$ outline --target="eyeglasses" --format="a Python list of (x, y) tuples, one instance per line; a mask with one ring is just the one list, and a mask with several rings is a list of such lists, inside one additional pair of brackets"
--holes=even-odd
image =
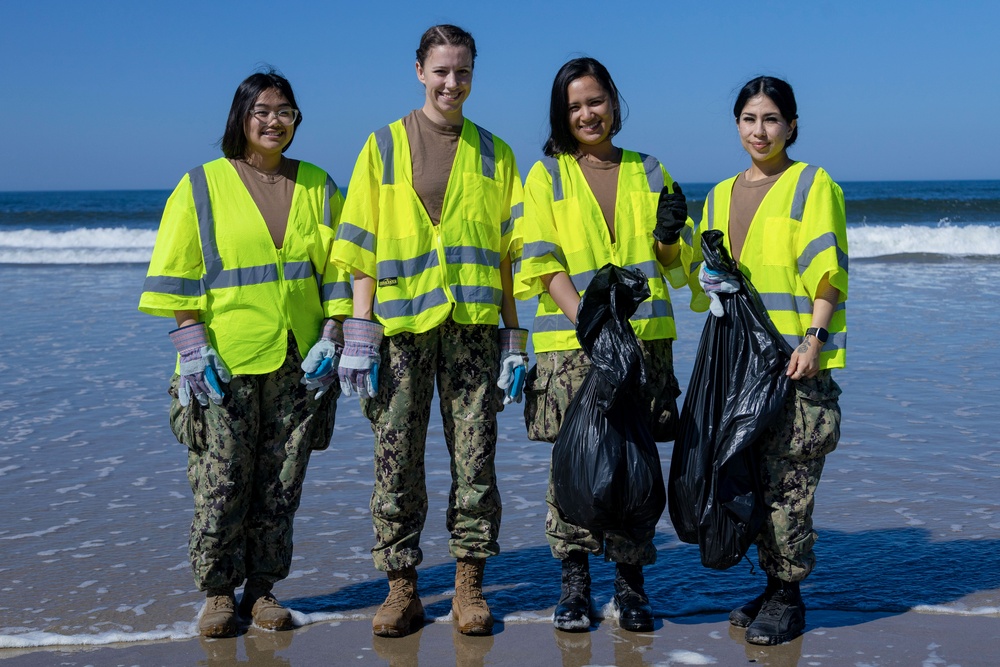
[(267, 123), (273, 114), (281, 124), (288, 126), (293, 125), (299, 117), (299, 110), (292, 108), (284, 108), (275, 111), (264, 109), (256, 109), (252, 110), (251, 115), (258, 121), (263, 124)]

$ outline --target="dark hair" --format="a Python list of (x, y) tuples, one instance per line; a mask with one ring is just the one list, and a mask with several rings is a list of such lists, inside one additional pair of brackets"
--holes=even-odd
[(427, 29), (421, 38), (419, 46), (416, 52), (416, 58), (422, 67), (430, 50), (434, 47), (443, 45), (464, 46), (469, 49), (474, 64), (477, 53), (474, 39), (470, 33), (456, 26), (448, 24), (440, 24)]
[[(774, 102), (785, 121), (790, 124), (798, 118), (796, 101), (791, 85), (779, 78), (767, 76), (758, 76), (745, 84), (737, 96), (734, 106), (734, 117), (738, 120), (748, 101), (753, 97), (763, 94)], [(798, 123), (785, 144), (785, 148), (789, 147), (796, 141), (798, 132)]]
[(609, 138), (615, 136), (622, 128), (622, 119), (620, 94), (607, 69), (598, 60), (587, 57), (580, 57), (569, 61), (560, 68), (553, 82), (550, 103), (550, 135), (543, 147), (543, 153), (551, 157), (561, 153), (568, 154), (575, 154), (580, 144), (572, 134), (569, 125), (568, 86), (575, 80), (591, 75), (610, 97), (613, 118)]
[[(284, 96), (293, 108), (299, 109), (290, 83), (273, 68), (269, 67), (263, 71), (252, 74), (240, 84), (234, 96), (223, 136), (220, 142), (224, 156), (231, 159), (237, 159), (245, 157), (247, 142), (245, 131), (245, 122), (250, 116), (257, 98), (266, 90), (275, 89)], [(304, 118), (301, 109), (293, 127), (298, 128)], [(291, 140), (282, 152), (292, 144)]]

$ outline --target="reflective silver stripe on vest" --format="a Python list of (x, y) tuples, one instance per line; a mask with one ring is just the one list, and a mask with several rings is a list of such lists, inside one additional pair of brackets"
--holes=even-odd
[(812, 165), (807, 165), (802, 171), (799, 176), (796, 186), (789, 215), (794, 220), (801, 221), (803, 216), (809, 192), (813, 184), (819, 168)]
[(523, 202), (511, 206), (510, 217), (505, 220), (501, 223), (501, 236), (505, 236), (512, 232), (517, 220), (523, 217)]
[[(813, 311), (813, 304), (811, 299), (807, 296), (782, 293), (769, 292), (760, 294), (761, 300), (768, 312), (772, 312), (785, 311), (797, 313), (799, 315), (811, 315)], [(833, 312), (844, 310), (846, 306), (846, 302), (839, 302)]]
[(500, 258), (498, 252), (473, 246), (454, 246), (445, 248), (445, 260), (450, 264), (480, 265), (490, 268), (495, 268), (499, 266)]
[(495, 178), (496, 170), (496, 165), (494, 139), (492, 133), (479, 126), (474, 124), (478, 132), (480, 140), (480, 151), (483, 176), (491, 179)]
[[(658, 280), (663, 282), (663, 278), (654, 260), (630, 265), (623, 267), (633, 271), (639, 271), (649, 280)], [(583, 292), (588, 288), (591, 282), (598, 272), (598, 270), (586, 270), (572, 275), (571, 279), (578, 292)]]
[(388, 125), (381, 128), (375, 132), (376, 143), (383, 162), (383, 166), (382, 185), (390, 185), (394, 184), (394, 142), (390, 127)]
[(502, 290), (489, 286), (453, 285), (451, 291), (457, 303), (465, 303), (488, 304), (496, 306), (502, 305)]
[(417, 257), (408, 260), (388, 259), (377, 262), (376, 269), (377, 279), (398, 278), (410, 278), (418, 275), (428, 269), (439, 266), (438, 256), (436, 252), (432, 250)]
[(283, 271), (285, 280), (297, 280), (315, 277), (311, 262), (306, 261), (300, 262), (291, 262), (284, 264)]
[(569, 331), (575, 331), (575, 327), (570, 321), (566, 315), (560, 313), (549, 315), (539, 315), (534, 318), (532, 329), (535, 333), (547, 333)]
[(322, 301), (330, 301), (340, 299), (350, 299), (354, 296), (351, 286), (348, 282), (339, 282), (327, 283), (321, 285), (320, 292)]
[[(534, 318), (532, 330), (537, 333), (572, 332), (576, 328), (563, 313), (557, 314), (539, 315)], [(673, 311), (671, 303), (664, 299), (658, 299), (652, 302), (648, 301), (641, 303), (630, 320), (636, 321), (667, 317), (673, 317)]]
[(332, 221), (331, 217), (330, 201), (337, 186), (331, 177), (327, 175), (324, 194), (323, 226), (331, 227)]
[(702, 221), (702, 224), (707, 224), (707, 229), (709, 230), (714, 228), (714, 208), (715, 210), (714, 201), (716, 188), (714, 186), (709, 192), (706, 198), (707, 205), (706, 220)]
[(635, 321), (666, 317), (673, 317), (673, 313), (672, 304), (665, 299), (657, 299), (653, 300), (647, 300), (640, 304), (630, 319)]
[(808, 268), (817, 255), (831, 248), (836, 248), (837, 258), (837, 263), (844, 271), (848, 271), (848, 256), (841, 250), (837, 244), (836, 234), (833, 232), (826, 232), (809, 243), (800, 255), (798, 259), (798, 268), (800, 275), (805, 273)]
[(522, 252), (522, 260), (527, 259), (538, 259), (546, 256), (550, 256), (558, 262), (561, 266), (566, 267), (566, 261), (565, 256), (560, 246), (549, 242), (532, 242), (524, 245)]
[(558, 159), (551, 157), (546, 157), (541, 160), (544, 167), (548, 172), (552, 180), (553, 202), (561, 201), (564, 197), (561, 177)]
[(349, 222), (341, 222), (338, 226), (336, 234), (336, 240), (342, 240), (352, 244), (358, 246), (364, 250), (374, 253), (375, 249), (375, 235), (368, 231)]
[(203, 165), (188, 172), (192, 187), (192, 195), (198, 220), (200, 238), (205, 265), (205, 275), (202, 279), (204, 290), (255, 285), (278, 281), (278, 272), (276, 264), (270, 264), (232, 269), (224, 269), (223, 264), (214, 235), (214, 216), (212, 210), (206, 174)]
[(160, 293), (186, 297), (201, 297), (204, 293), (202, 283), (200, 279), (193, 279), (165, 276), (150, 276), (145, 279), (143, 286), (143, 291)]
[(639, 153), (651, 192), (660, 193), (664, 186), (664, 179), (662, 170), (660, 168), (660, 163), (655, 157), (645, 154)]
[(442, 288), (436, 288), (430, 292), (418, 296), (412, 299), (400, 299), (383, 302), (379, 301), (376, 294), (374, 310), (377, 315), (383, 319), (406, 317), (413, 317), (436, 306), (449, 303), (446, 294)]

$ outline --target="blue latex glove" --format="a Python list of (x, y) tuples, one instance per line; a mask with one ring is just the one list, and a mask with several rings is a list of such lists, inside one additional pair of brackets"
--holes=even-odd
[(347, 318), (343, 324), (343, 331), (345, 346), (337, 369), (342, 391), (346, 397), (356, 393), (362, 398), (373, 398), (378, 392), (378, 369), (380, 360), (379, 349), (383, 336), (384, 327), (377, 322), (356, 318)]
[(713, 316), (720, 317), (724, 316), (724, 309), (719, 296), (720, 293), (737, 293), (740, 287), (737, 277), (725, 272), (719, 272), (709, 269), (703, 263), (699, 272), (699, 282), (702, 288), (711, 300), (710, 309)]
[(192, 394), (202, 406), (207, 407), (210, 400), (217, 405), (222, 403), (225, 392), (224, 384), (231, 380), (231, 375), (217, 353), (209, 344), (204, 323), (200, 322), (173, 330), (169, 335), (180, 356), (178, 398), (183, 407), (189, 405)]
[(305, 385), (308, 391), (316, 391), (314, 397), (318, 401), (333, 383), (339, 381), (337, 368), (344, 346), (344, 342), (341, 324), (336, 320), (331, 318), (324, 321), (320, 339), (314, 344), (300, 365), (305, 374), (300, 382)]
[(523, 397), (524, 380), (528, 359), (526, 351), (528, 333), (527, 329), (513, 328), (507, 328), (499, 330), (500, 344), (500, 373), (496, 385), (505, 392), (504, 405), (514, 402), (520, 403)]

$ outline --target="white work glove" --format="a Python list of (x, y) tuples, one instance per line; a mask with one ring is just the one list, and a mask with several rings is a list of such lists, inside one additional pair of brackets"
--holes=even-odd
[(355, 392), (362, 398), (372, 398), (378, 393), (378, 371), (380, 359), (379, 349), (383, 338), (384, 327), (380, 323), (360, 318), (347, 318), (343, 324), (343, 330), (345, 345), (338, 368), (338, 373), (343, 394), (350, 397)]
[(498, 387), (504, 391), (504, 404), (506, 405), (512, 402), (522, 402), (524, 381), (528, 359), (526, 351), (528, 330), (519, 328), (506, 328), (499, 330), (500, 356), (500, 372), (497, 383)]
[(200, 322), (170, 331), (169, 336), (180, 356), (178, 396), (181, 405), (186, 407), (190, 402), (192, 394), (203, 407), (207, 407), (210, 401), (218, 405), (222, 403), (225, 392), (224, 384), (231, 380), (231, 375), (216, 351), (209, 344), (205, 324)]
[(702, 264), (698, 277), (701, 287), (711, 300), (710, 311), (715, 317), (723, 317), (724, 309), (719, 296), (720, 293), (735, 293), (739, 291), (740, 284), (736, 276), (725, 272), (713, 271)]
[(332, 384), (339, 381), (338, 372), (338, 365), (344, 346), (344, 341), (341, 323), (335, 319), (330, 318), (324, 321), (320, 339), (314, 344), (300, 365), (301, 369), (306, 375), (299, 381), (305, 385), (308, 391), (316, 390), (314, 398), (318, 400), (329, 388)]

